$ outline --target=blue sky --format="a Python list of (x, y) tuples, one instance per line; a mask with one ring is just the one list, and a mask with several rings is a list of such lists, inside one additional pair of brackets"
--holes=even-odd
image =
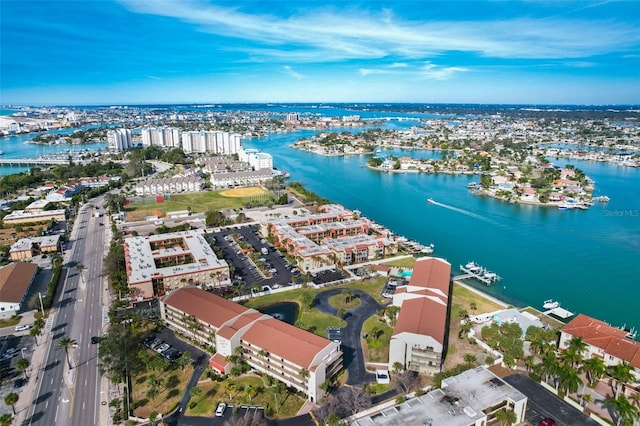
[(269, 102), (381, 102), (575, 104), (640, 104), (640, 1), (498, 1), (349, 1), (277, 0), (243, 1), (181, 0), (57, 1), (0, 0), (0, 104), (111, 104)]

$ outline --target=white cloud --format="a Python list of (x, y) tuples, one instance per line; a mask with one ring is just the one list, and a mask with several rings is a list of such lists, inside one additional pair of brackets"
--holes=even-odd
[(291, 66), (285, 65), (287, 66), (283, 66), (284, 72), (297, 80), (299, 80), (303, 79), (303, 75), (293, 70)]
[(455, 21), (419, 21), (397, 17), (390, 8), (374, 13), (364, 10), (341, 10), (306, 7), (287, 17), (244, 13), (237, 8), (217, 6), (199, 1), (177, 0), (158, 1), (150, 0), (121, 0), (124, 5), (135, 12), (171, 17), (197, 25), (202, 32), (252, 41), (256, 45), (249, 47), (245, 45), (235, 47), (253, 55), (255, 59), (285, 56), (296, 58), (299, 62), (312, 61), (324, 62), (351, 59), (375, 59), (391, 57), (413, 59), (420, 59), (452, 51), (472, 53), (487, 57), (501, 58), (558, 59), (582, 58), (617, 51), (640, 42), (640, 31), (638, 27), (602, 20), (565, 19), (557, 17), (542, 19), (519, 18), (499, 20)]
[(454, 66), (443, 66), (434, 64), (430, 62), (427, 62), (418, 67), (410, 67), (410, 65), (405, 63), (400, 66), (397, 64), (392, 64), (387, 66), (376, 68), (362, 68), (358, 70), (359, 74), (363, 76), (389, 74), (395, 74), (410, 78), (436, 80), (446, 80), (451, 78), (454, 74), (471, 71), (467, 68)]

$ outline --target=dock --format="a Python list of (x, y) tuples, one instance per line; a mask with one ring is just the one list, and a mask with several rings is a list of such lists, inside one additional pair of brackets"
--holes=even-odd
[(65, 165), (69, 164), (69, 159), (0, 159), (0, 166), (32, 166), (55, 165)]
[(467, 279), (474, 279), (479, 281), (486, 285), (491, 285), (492, 283), (501, 279), (497, 274), (491, 272), (484, 268), (474, 264), (475, 263), (471, 262), (466, 266), (460, 265), (460, 270), (465, 274), (457, 275), (452, 278), (453, 281), (463, 281)]
[(543, 312), (543, 314), (548, 315), (552, 315), (559, 318), (563, 319), (567, 319), (575, 315), (575, 314), (561, 307), (557, 307)]

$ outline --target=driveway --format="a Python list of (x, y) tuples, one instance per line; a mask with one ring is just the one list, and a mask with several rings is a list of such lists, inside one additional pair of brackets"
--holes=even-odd
[[(361, 386), (375, 381), (375, 374), (366, 371), (363, 357), (360, 337), (363, 324), (368, 318), (375, 314), (384, 307), (368, 294), (360, 290), (352, 289), (354, 293), (360, 300), (361, 304), (357, 307), (348, 311), (345, 318), (347, 325), (341, 329), (342, 337), (342, 345), (344, 365), (348, 372), (347, 384)], [(336, 288), (327, 290), (317, 295), (314, 301), (315, 306), (321, 311), (331, 315), (336, 316), (338, 309), (329, 303), (329, 298), (337, 294), (343, 293), (344, 288)]]
[(597, 426), (600, 424), (591, 419), (572, 406), (525, 375), (517, 374), (513, 374), (502, 379), (528, 397), (527, 409), (525, 415), (526, 419), (534, 425), (538, 425), (540, 421), (546, 418), (550, 418), (556, 421), (557, 426)]

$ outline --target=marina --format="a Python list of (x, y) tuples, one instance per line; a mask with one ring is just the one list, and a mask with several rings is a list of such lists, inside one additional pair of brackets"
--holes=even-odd
[(464, 265), (460, 265), (460, 271), (464, 273), (464, 274), (453, 277), (453, 281), (462, 281), (468, 279), (475, 279), (481, 282), (486, 285), (489, 285), (501, 279), (496, 273), (492, 272), (485, 268), (473, 262), (469, 262)]

